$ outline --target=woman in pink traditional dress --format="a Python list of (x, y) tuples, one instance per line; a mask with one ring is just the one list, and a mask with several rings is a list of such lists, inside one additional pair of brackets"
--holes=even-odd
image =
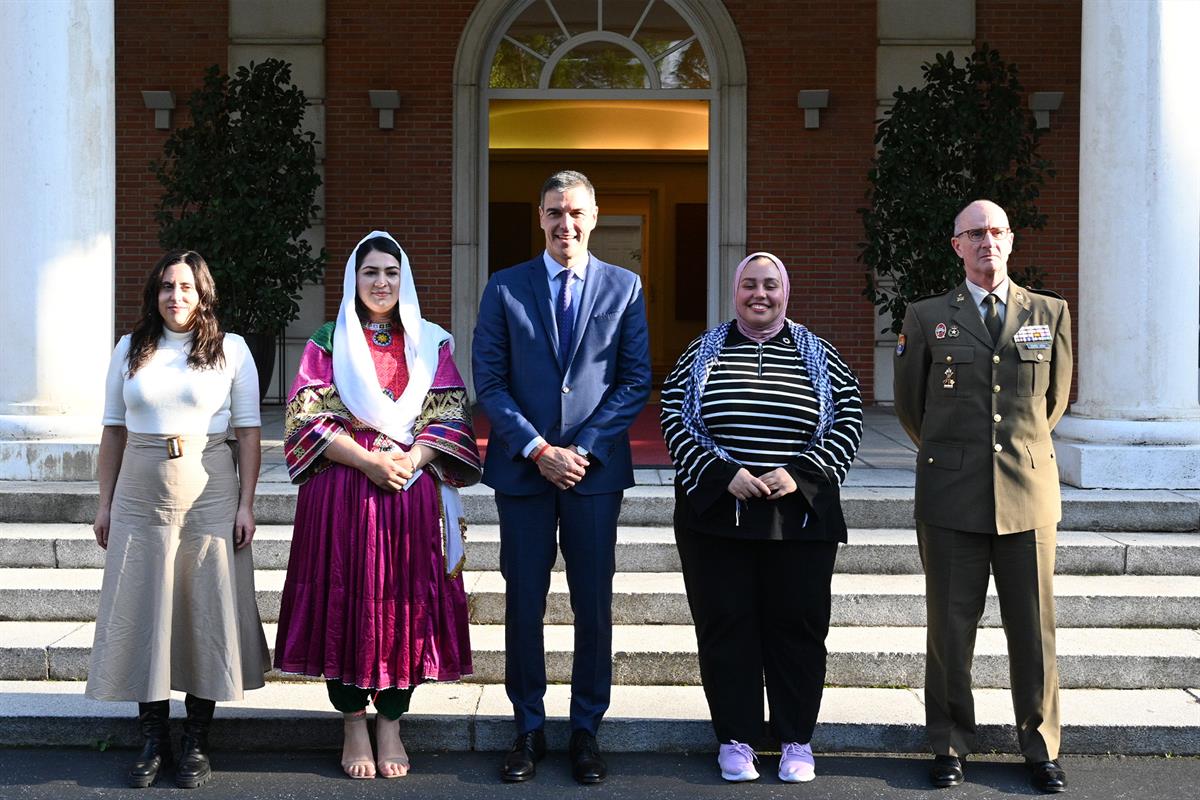
[[(286, 411), (285, 456), (291, 479), (300, 485), (289, 565), (282, 600), (274, 663), (282, 672), (325, 677), (331, 703), (345, 715), (342, 768), (350, 778), (402, 777), (410, 764), (399, 734), (399, 717), (407, 710), (414, 686), (427, 680), (454, 681), (472, 672), (466, 598), (460, 573), (463, 561), (461, 506), (456, 488), (478, 482), (481, 470), (463, 382), (452, 359), (453, 339), (442, 328), (421, 318), (408, 259), (398, 244), (385, 232), (374, 231), (362, 240), (347, 261), (342, 302), (336, 325), (328, 322), (307, 343)], [(373, 755), (365, 717), (368, 698), (375, 704), (377, 753)]]

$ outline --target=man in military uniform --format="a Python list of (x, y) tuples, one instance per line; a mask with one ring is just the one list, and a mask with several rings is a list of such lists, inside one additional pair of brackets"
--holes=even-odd
[(926, 577), (928, 628), (926, 686), (927, 732), (935, 759), (929, 775), (935, 787), (953, 786), (963, 782), (963, 758), (977, 748), (970, 672), (977, 629), (984, 607), (990, 569), (994, 576), (1009, 650), (1011, 686), (1019, 743), (1034, 786), (1044, 792), (1064, 791), (1067, 777), (1057, 761), (1060, 729), (1053, 587), (1056, 527), (1061, 517), (1059, 482), (1051, 431), (1067, 408), (1072, 372), (1070, 318), (1065, 301), (1053, 293), (1022, 288), (1008, 279), (1007, 264), (1014, 238), (1004, 209), (983, 199), (966, 206), (956, 217), (950, 244), (963, 262), (966, 280), (949, 292), (909, 304), (895, 353), (895, 408), (901, 423), (918, 448), (915, 512), (919, 549)]

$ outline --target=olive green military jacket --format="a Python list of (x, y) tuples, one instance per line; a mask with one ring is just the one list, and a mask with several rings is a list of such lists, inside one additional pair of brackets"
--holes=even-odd
[(895, 409), (900, 423), (918, 447), (915, 516), (918, 521), (949, 529), (1005, 534), (1056, 524), (1061, 518), (1059, 475), (1050, 433), (1067, 408), (1072, 372), (1070, 317), (1065, 300), (1052, 293), (1032, 291), (1010, 283), (1006, 316), (998, 345), (994, 346), (965, 283), (945, 294), (916, 301), (908, 307), (894, 358)]

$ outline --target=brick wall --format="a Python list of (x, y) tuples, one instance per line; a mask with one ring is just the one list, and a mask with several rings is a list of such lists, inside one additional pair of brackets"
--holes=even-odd
[[(741, 33), (748, 71), (748, 174), (747, 249), (772, 251), (788, 266), (793, 286), (788, 314), (834, 344), (859, 375), (865, 398), (873, 394), (873, 345), (877, 327), (872, 305), (861, 295), (865, 284), (863, 265), (856, 259), (863, 231), (857, 209), (864, 205), (867, 188), (866, 175), (874, 149), (876, 8), (871, 0), (831, 3), (815, 0), (727, 0), (726, 4)], [(797, 91), (804, 89), (830, 89), (830, 107), (820, 112), (820, 129), (804, 129), (804, 111), (797, 107)]]
[(1077, 293), (1077, 247), (1079, 155), (1080, 65), (1080, 5), (1074, 2), (1049, 4), (1035, 0), (977, 0), (977, 44), (986, 43), (997, 49), (1005, 60), (1018, 65), (1020, 78), (1027, 91), (1064, 91), (1061, 109), (1051, 113), (1051, 128), (1043, 133), (1040, 147), (1042, 155), (1052, 162), (1057, 174), (1048, 182), (1038, 203), (1048, 215), (1047, 228), (1027, 235), (1017, 246), (1014, 265), (1022, 250), (1028, 251), (1027, 258), (1051, 274), (1051, 288), (1073, 298)]
[[(354, 244), (371, 229), (386, 229), (403, 245), (411, 261), (424, 317), (450, 328), (451, 256), (453, 67), (460, 35), (475, 4), (472, 0), (441, 0), (435, 3), (415, 3), (410, 0), (327, 0), (327, 146), (326, 151), (327, 249), (330, 256), (326, 279), (327, 316), (334, 319), (340, 299), (344, 262)], [(397, 89), (402, 98), (394, 130), (380, 130), (377, 112), (368, 106), (368, 89)]]
[(162, 190), (148, 166), (151, 161), (161, 158), (163, 144), (171, 133), (154, 128), (154, 113), (144, 107), (141, 90), (174, 90), (178, 108), (173, 112), (172, 127), (187, 123), (186, 99), (201, 84), (204, 70), (213, 63), (226, 66), (228, 35), (227, 2), (208, 0), (117, 0), (115, 12), (116, 96), (116, 208), (115, 330), (118, 336), (130, 330), (138, 314), (142, 287), (147, 273), (161, 255), (153, 213)]
[[(861, 296), (865, 276), (857, 256), (863, 230), (857, 210), (865, 201), (875, 119), (876, 8), (873, 0), (726, 0), (740, 31), (749, 74), (747, 246), (776, 252), (790, 268), (794, 287), (789, 314), (833, 342), (860, 374), (865, 397), (873, 392), (873, 342), (879, 325), (872, 306)], [(417, 3), (406, 0), (328, 0), (326, 166), (327, 245), (326, 314), (333, 318), (340, 297), (342, 264), (354, 243), (372, 228), (386, 228), (404, 245), (411, 259), (425, 315), (449, 326), (452, 190), (452, 74), (458, 42), (475, 0)], [(227, 3), (207, 0), (119, 1), (117, 7), (117, 329), (126, 330), (135, 316), (142, 279), (160, 251), (151, 214), (160, 190), (145, 164), (159, 155), (167, 133), (156, 131), (139, 93), (143, 89), (173, 89), (182, 104), (209, 63), (226, 63)], [(977, 35), (1019, 66), (1027, 90), (1063, 90), (1066, 94), (1042, 146), (1057, 170), (1041, 201), (1049, 219), (1046, 231), (1021, 237), (1013, 264), (1035, 263), (1049, 273), (1048, 286), (1075, 302), (1077, 295), (1076, 243), (1078, 167), (1079, 5), (1038, 0), (977, 0)], [(367, 100), (367, 89), (398, 89), (403, 97), (394, 130), (381, 130)], [(821, 112), (821, 128), (805, 130), (797, 90), (830, 88), (831, 107)]]
[[(998, 50), (1002, 58), (1018, 65), (1020, 79), (1026, 91), (1064, 91), (1061, 109), (1050, 114), (1050, 129), (1044, 132), (1040, 146), (1041, 155), (1050, 160), (1057, 174), (1046, 183), (1038, 203), (1048, 220), (1043, 230), (1024, 234), (1016, 241), (1010, 263), (1015, 268), (1034, 264), (1047, 273), (1046, 287), (1063, 295), (1075, 311), (1078, 299), (1078, 222), (1081, 5), (1073, 0), (1049, 4), (1041, 0), (976, 0), (977, 44), (985, 43)], [(1072, 318), (1077, 332), (1078, 314)]]

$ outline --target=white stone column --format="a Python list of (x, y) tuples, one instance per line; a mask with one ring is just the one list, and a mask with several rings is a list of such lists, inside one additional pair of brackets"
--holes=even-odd
[(1200, 488), (1200, 406), (1197, 383), (1198, 337), (1200, 322), (1200, 109), (1195, 97), (1194, 31), (1200, 26), (1200, 4), (1189, 0), (1085, 0), (1082, 10), (1079, 268), (1078, 400), (1056, 430), (1060, 470), (1065, 482), (1085, 488)]
[(0, 264), (0, 480), (92, 479), (101, 424), (103, 384), (113, 344), (115, 188), (114, 0), (5, 0), (0, 7)]

